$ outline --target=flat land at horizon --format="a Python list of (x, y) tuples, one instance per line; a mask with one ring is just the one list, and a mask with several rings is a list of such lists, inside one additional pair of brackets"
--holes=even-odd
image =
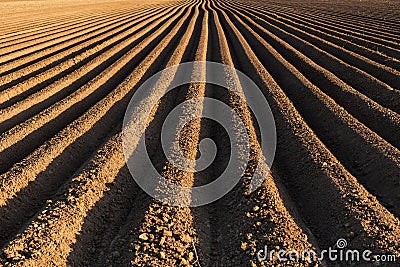
[[(0, 1), (0, 194), (0, 266), (372, 266), (400, 266), (400, 2), (395, 0), (345, 0), (326, 1), (304, 0), (187, 0), (123, 1), (117, 0)], [(245, 173), (237, 186), (216, 202), (196, 208), (171, 206), (151, 198), (135, 182), (127, 168), (122, 146), (122, 123), (129, 101), (143, 82), (164, 68), (191, 61), (214, 61), (236, 68), (251, 78), (268, 101), (275, 120), (278, 148), (272, 166), (260, 161), (265, 181), (252, 195), (246, 193), (261, 152), (259, 128), (245, 101), (230, 90), (211, 84), (193, 83), (179, 87), (163, 96), (150, 114), (137, 111), (137, 120), (146, 119), (146, 143), (149, 156), (163, 177), (183, 186), (195, 186), (211, 181), (225, 170), (231, 151), (229, 139), (221, 126), (209, 119), (193, 120), (179, 133), (180, 149), (188, 159), (198, 158), (198, 144), (204, 138), (213, 138), (218, 150), (215, 160), (205, 171), (195, 173), (182, 171), (173, 166), (160, 150), (160, 131), (169, 112), (180, 103), (198, 97), (212, 97), (225, 103), (237, 113), (247, 129), (251, 150)], [(257, 261), (257, 252), (266, 246), (271, 250), (320, 251), (334, 246), (339, 239), (346, 239), (348, 249), (371, 250), (376, 260), (385, 255), (387, 262), (374, 263), (363, 261), (320, 261), (309, 258), (296, 262), (282, 262), (276, 258)], [(149, 98), (160, 97), (176, 76), (160, 77)], [(228, 87), (241, 88), (240, 79), (226, 72)], [(189, 112), (201, 115), (204, 107), (200, 102), (192, 102)]]

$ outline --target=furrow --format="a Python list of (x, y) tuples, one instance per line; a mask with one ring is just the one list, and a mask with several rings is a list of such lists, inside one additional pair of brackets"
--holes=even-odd
[[(21, 1), (0, 0), (0, 185), (0, 266), (274, 266), (301, 267), (376, 266), (397, 267), (400, 261), (400, 18), (398, 0), (273, 1), (245, 0), (90, 0), (61, 0)], [(193, 60), (199, 69), (170, 68), (149, 85), (149, 80), (156, 72)], [(372, 261), (341, 259), (356, 251), (372, 251)], [(206, 205), (199, 204), (199, 186), (212, 186), (205, 196), (219, 198)], [(206, 61), (224, 64), (223, 74), (206, 68)], [(279, 259), (283, 250), (290, 259), (294, 251), (301, 258), (296, 261)], [(324, 250), (337, 249), (340, 259), (334, 260)], [(192, 80), (169, 91), (170, 86), (184, 78)], [(146, 182), (163, 200), (152, 195), (140, 181)], [(126, 110), (134, 96), (140, 98), (133, 110)], [(373, 260), (386, 255), (389, 261), (377, 263)], [(225, 82), (223, 86), (211, 83), (216, 78)], [(336, 247), (343, 239), (347, 242), (344, 249)], [(175, 141), (166, 145), (165, 133)], [(185, 187), (181, 191), (165, 181)], [(207, 82), (197, 82), (198, 77), (207, 78)], [(264, 261), (257, 258), (268, 251)], [(225, 113), (217, 103), (230, 111)]]
[(291, 14), (296, 14), (297, 17), (306, 19), (310, 21), (322, 22), (328, 22), (332, 25), (336, 25), (339, 27), (343, 27), (348, 29), (355, 30), (359, 31), (360, 34), (365, 32), (379, 36), (380, 32), (384, 36), (393, 40), (396, 41), (398, 40), (398, 35), (392, 32), (388, 31), (387, 32), (383, 29), (380, 29), (370, 22), (363, 25), (348, 19), (326, 13), (320, 13), (310, 10), (302, 10), (303, 14), (307, 14), (307, 16), (302, 16), (298, 9), (289, 8), (281, 6), (273, 6), (277, 10), (284, 11)]
[[(128, 51), (121, 51), (123, 56), (98, 75), (82, 86), (76, 91), (69, 95), (61, 101), (55, 103), (51, 106), (38, 114), (19, 124), (2, 134), (0, 154), (1, 160), (4, 164), (0, 167), (3, 172), (14, 163), (24, 157), (40, 144), (43, 143), (43, 139), (50, 136), (69, 122), (83, 112), (77, 107), (81, 107), (84, 110), (88, 108), (91, 103), (115, 87), (114, 83), (121, 79), (121, 71), (127, 73), (127, 69), (123, 70), (124, 66), (140, 53), (151, 50), (151, 45), (156, 39), (160, 39), (159, 34), (163, 32), (161, 30), (153, 31), (154, 27), (167, 19), (160, 17), (141, 32), (138, 33), (131, 39), (139, 41), (130, 52), (128, 47), (122, 48)], [(160, 29), (165, 29), (167, 24), (161, 24)], [(19, 147), (24, 147), (24, 150), (20, 150)], [(116, 80), (109, 78), (115, 76)], [(128, 39), (127, 44), (131, 45)], [(121, 42), (121, 47), (125, 44)], [(174, 10), (177, 12), (179, 7)], [(143, 37), (147, 37), (142, 41)]]
[(97, 15), (92, 17), (88, 16), (84, 18), (76, 20), (69, 24), (63, 25), (63, 27), (57, 28), (58, 24), (56, 27), (48, 29), (48, 31), (44, 32), (35, 32), (30, 36), (24, 37), (20, 37), (0, 44), (0, 53), (1, 55), (26, 48), (50, 40), (54, 40), (59, 37), (64, 36), (63, 33), (68, 32), (77, 29), (84, 29), (105, 23), (117, 18), (125, 16), (138, 12), (138, 10), (120, 10), (117, 12), (108, 12), (101, 16)]
[[(58, 48), (60, 50), (51, 50), (37, 58), (30, 61), (29, 57), (22, 60), (17, 60), (3, 66), (4, 71), (0, 77), (2, 83), (0, 89), (4, 90), (37, 74), (55, 66), (66, 59), (72, 58), (83, 52), (85, 47), (88, 49), (100, 43), (101, 40), (106, 40), (126, 29), (126, 25), (132, 25), (132, 22), (141, 21), (140, 15), (144, 17), (150, 12), (154, 12), (154, 16), (164, 9), (161, 8), (157, 9), (151, 9), (127, 18), (126, 20), (116, 21), (108, 26), (106, 25), (90, 33), (67, 42)], [(80, 58), (75, 58), (78, 63)], [(101, 39), (102, 36), (105, 39)]]
[[(262, 43), (264, 49), (255, 49), (254, 51), (263, 62), (269, 62), (268, 69), (281, 87), (285, 88), (285, 92), (317, 135), (347, 169), (365, 185), (367, 189), (376, 194), (391, 210), (395, 211), (400, 207), (400, 203), (397, 197), (400, 192), (400, 185), (398, 185), (396, 177), (400, 177), (400, 151), (389, 144), (369, 129), (355, 119), (303, 76), (275, 50), (247, 25), (241, 21), (241, 28), (246, 28), (250, 35)], [(334, 128), (336, 132), (328, 131), (330, 127)], [(253, 41), (255, 48), (261, 47)], [(380, 176), (380, 180), (373, 178)]]
[(325, 21), (318, 23), (315, 21), (305, 18), (298, 19), (296, 15), (291, 13), (283, 13), (279, 11), (268, 9), (268, 11), (275, 11), (275, 15), (282, 18), (287, 19), (287, 21), (295, 22), (299, 25), (323, 32), (349, 41), (360, 45), (364, 47), (376, 49), (382, 48), (383, 52), (387, 51), (387, 55), (391, 56), (395, 58), (399, 55), (394, 52), (399, 50), (399, 46), (398, 42), (394, 42), (382, 39), (380, 35), (379, 37), (370, 36), (364, 32), (362, 35), (356, 33), (353, 29), (352, 31), (346, 30), (342, 27), (342, 28), (335, 27), (330, 24), (327, 24)]
[[(73, 171), (73, 164), (75, 166), (83, 161), (82, 157), (86, 157), (95, 146), (95, 144), (121, 119), (121, 115), (127, 100), (126, 94), (130, 92), (130, 83), (136, 83), (142, 78), (143, 74), (137, 69), (134, 73), (130, 74), (119, 86), (87, 111), (80, 117), (43, 144), (23, 160), (1, 176), (3, 205), (2, 206), (5, 210), (9, 209), (10, 205), (6, 205), (10, 198), (21, 190), (28, 191), (26, 187), (30, 181), (35, 181), (34, 185), (43, 187), (42, 180), (46, 181), (52, 177), (66, 177), (68, 172)], [(147, 39), (141, 42), (138, 46), (140, 48), (147, 47), (152, 39), (155, 42), (159, 41), (160, 34), (172, 27), (171, 23), (185, 11), (182, 9), (163, 25)], [(146, 58), (149, 60), (149, 66), (143, 69), (144, 73), (150, 66), (153, 61), (150, 57), (155, 55), (155, 53), (161, 53), (160, 49), (152, 51)], [(58, 164), (68, 164), (69, 168), (59, 169)], [(79, 156), (70, 157), (74, 152), (80, 150)], [(16, 227), (12, 224), (3, 224), (9, 227)], [(60, 180), (55, 179), (53, 183), (60, 183)], [(133, 78), (132, 74), (137, 74), (138, 76)], [(1, 232), (9, 234), (9, 230)], [(6, 186), (11, 183), (13, 188)], [(167, 38), (173, 38), (168, 33)], [(9, 189), (3, 190), (3, 186)], [(46, 193), (46, 189), (41, 188)], [(20, 217), (21, 213), (16, 214)], [(138, 65), (142, 67), (143, 63)], [(58, 187), (54, 186), (53, 190)]]
[[(339, 7), (337, 10), (329, 8), (324, 7), (320, 8), (314, 5), (313, 6), (305, 5), (300, 8), (304, 11), (308, 10), (309, 13), (311, 11), (324, 16), (328, 15), (337, 17), (341, 19), (346, 19), (354, 23), (358, 23), (362, 24), (365, 23), (373, 25), (377, 28), (382, 29), (388, 29), (399, 33), (399, 26), (397, 22), (389, 19), (388, 18), (380, 19), (373, 13), (372, 17), (363, 15), (358, 9), (355, 15), (352, 10), (355, 6), (356, 9), (360, 8), (357, 5), (353, 6), (349, 6), (343, 9), (349, 10), (351, 12), (343, 12), (339, 11)], [(376, 5), (380, 2), (375, 2), (374, 4), (376, 8)], [(297, 8), (300, 6), (291, 6)]]
[[(34, 115), (39, 111), (48, 105), (54, 103), (83, 86), (90, 80), (91, 76), (99, 74), (107, 66), (105, 63), (112, 62), (118, 57), (122, 56), (123, 52), (130, 46), (138, 42), (142, 36), (150, 33), (152, 29), (149, 25), (155, 26), (156, 20), (172, 10), (168, 9), (158, 14), (150, 14), (139, 19), (126, 27), (127, 30), (120, 30), (120, 33), (90, 49), (86, 49), (79, 57), (83, 63), (76, 62), (75, 58), (69, 60), (54, 70), (52, 69), (44, 73), (41, 73), (39, 77), (35, 77), (31, 78), (32, 82), (26, 81), (26, 83), (19, 84), (1, 93), (5, 101), (7, 97), (13, 96), (10, 100), (22, 100), (10, 106), (0, 110), (0, 124), (2, 129), (8, 129), (20, 122), (22, 118), (16, 116), (29, 108), (32, 112), (25, 112), (22, 119), (26, 119)], [(40, 77), (47, 78), (46, 73), (53, 82), (43, 88), (39, 87), (35, 82), (40, 82)], [(32, 86), (35, 89), (33, 94), (27, 95), (31, 90)], [(71, 73), (65, 73), (64, 69), (71, 69)], [(61, 76), (58, 80), (52, 76), (56, 77)], [(51, 102), (45, 100), (52, 98)]]
[[(32, 40), (38, 40), (37, 38), (45, 36), (43, 35), (58, 33), (68, 30), (71, 27), (75, 27), (80, 25), (82, 21), (89, 21), (93, 20), (97, 18), (106, 18), (112, 16), (122, 17), (122, 15), (130, 14), (134, 13), (139, 14), (147, 10), (151, 10), (151, 8), (141, 7), (143, 8), (138, 8), (118, 10), (114, 10), (100, 13), (92, 14), (88, 16), (84, 14), (80, 17), (60, 23), (51, 24), (44, 29), (38, 29), (35, 31), (30, 32), (25, 34), (25, 36), (21, 34), (21, 35), (17, 36), (12, 39), (0, 38), (0, 47), (3, 48), (7, 46), (15, 45), (25, 43)], [(163, 7), (167, 7), (166, 5)]]
[[(390, 90), (393, 89), (375, 78), (380, 76), (378, 71), (370, 75), (361, 70), (354, 67), (354, 62), (348, 64), (344, 62), (340, 55), (335, 56), (335, 54), (326, 49), (316, 47), (304, 38), (297, 37), (296, 35), (274, 26), (261, 18), (258, 19), (259, 23), (261, 22), (263, 27), (273, 32), (292, 45), (297, 45), (295, 46), (302, 50), (309, 51), (307, 55), (311, 55), (313, 60), (331, 71), (350, 85), (357, 89), (382, 105), (390, 108), (398, 112), (399, 107), (398, 102), (394, 100), (398, 98), (399, 90)], [(396, 71), (394, 74), (390, 74), (387, 78), (396, 81), (397, 73)], [(367, 62), (363, 62), (363, 65), (368, 66)], [(392, 85), (397, 85), (397, 82), (392, 82)], [(324, 55), (325, 50), (327, 54)], [(317, 51), (320, 53), (316, 55)], [(368, 72), (371, 73), (372, 69)], [(381, 89), (378, 92), (377, 89)]]
[[(80, 8), (66, 5), (62, 10), (51, 10), (51, 12), (37, 11), (39, 12), (30, 12), (30, 16), (25, 16), (29, 18), (18, 22), (13, 16), (5, 15), (3, 16), (3, 20), (12, 21), (12, 24), (6, 26), (6, 33), (4, 29), (0, 29), (1, 34), (0, 39), (1, 44), (5, 40), (13, 40), (31, 35), (35, 32), (42, 32), (54, 27), (69, 24), (72, 22), (77, 21), (83, 18), (89, 18), (102, 15), (103, 14), (116, 14), (119, 12), (124, 12), (129, 10), (136, 11), (157, 7), (157, 4), (138, 4), (133, 6), (126, 2), (125, 4), (117, 6), (113, 4), (109, 5), (108, 4), (100, 3), (95, 7), (91, 4), (85, 5)], [(42, 18), (36, 22), (31, 20), (36, 17), (34, 16)], [(163, 4), (166, 7), (173, 2)], [(2, 23), (2, 25), (6, 25), (6, 23)], [(46, 17), (51, 18), (46, 20)]]
[[(44, 30), (47, 28), (52, 27), (56, 25), (61, 25), (64, 23), (68, 23), (75, 20), (80, 18), (82, 16), (87, 16), (87, 14), (83, 12), (83, 13), (79, 14), (75, 16), (67, 15), (62, 15), (56, 18), (51, 14), (52, 19), (46, 21), (46, 18), (42, 18), (41, 22), (38, 24), (33, 23), (28, 25), (28, 21), (26, 20), (13, 23), (12, 28), (11, 25), (6, 25), (5, 27), (1, 27), (0, 30), (1, 34), (0, 39), (1, 40), (12, 38), (17, 38), (21, 35), (28, 34), (40, 30)], [(24, 26), (27, 29), (23, 29)], [(5, 29), (8, 32), (4, 32)]]
[[(64, 28), (64, 26), (71, 25), (76, 25), (87, 18), (87, 14), (84, 13), (79, 16), (71, 18), (65, 17), (55, 21), (49, 21), (48, 25), (37, 28), (33, 27), (29, 30), (21, 31), (15, 31), (10, 34), (2, 34), (0, 37), (0, 47), (3, 47), (13, 43), (14, 42), (18, 43), (22, 41), (43, 33), (51, 32), (52, 29), (56, 31)], [(101, 16), (102, 14), (92, 14), (91, 18), (95, 18)], [(24, 22), (20, 25), (26, 25), (26, 22)], [(111, 14), (107, 12), (103, 14)]]
[[(195, 237), (195, 231), (193, 227), (191, 210), (186, 207), (174, 207), (152, 200), (141, 218), (137, 218), (135, 209), (131, 210), (130, 220), (122, 228), (111, 244), (107, 254), (99, 264), (104, 265), (119, 266), (128, 264), (137, 265), (146, 265), (150, 263), (154, 266), (175, 266), (188, 259), (188, 252), (191, 251), (192, 241)], [(185, 186), (191, 186), (193, 182), (193, 173), (174, 170), (173, 166), (168, 164), (157, 149), (159, 140), (158, 134), (165, 117), (177, 103), (197, 97), (203, 97), (205, 85), (198, 83), (191, 83), (188, 87), (184, 86), (176, 89), (170, 94), (165, 96), (161, 101), (152, 121), (146, 130), (146, 143), (150, 142), (147, 153), (156, 162), (156, 166), (165, 166), (158, 170), (162, 176), (169, 180)], [(169, 60), (167, 67), (175, 65), (183, 61), (197, 60), (204, 61), (207, 48), (207, 26), (205, 22), (208, 16), (204, 14), (204, 6), (199, 13), (199, 6), (197, 6), (192, 21), (188, 27), (188, 31), (180, 43), (174, 53), (175, 57)], [(196, 120), (181, 132), (176, 134), (185, 140), (180, 147), (186, 157), (192, 159), (196, 158), (199, 133), (200, 121)], [(148, 96), (155, 99), (162, 95), (174, 78), (174, 72), (170, 72), (161, 76), (155, 87), (161, 86), (161, 91)], [(181, 112), (189, 112), (198, 116), (202, 113), (202, 103), (190, 104), (183, 106)], [(178, 252), (172, 251), (169, 244), (178, 243), (180, 248)], [(145, 241), (138, 238), (142, 234), (149, 236), (149, 240)], [(131, 135), (138, 136), (131, 141), (135, 144), (143, 133)], [(190, 202), (190, 196), (183, 194), (179, 199), (184, 198)], [(172, 237), (163, 234), (170, 231), (175, 233)], [(123, 257), (115, 257), (115, 251), (120, 253)], [(156, 256), (163, 253), (168, 256), (162, 258)], [(147, 224), (156, 224), (155, 229)], [(160, 183), (160, 190), (166, 190)], [(127, 132), (133, 131), (127, 126)], [(133, 159), (135, 153), (144, 153), (133, 151)], [(200, 76), (206, 73), (195, 73)]]
[[(278, 149), (275, 162), (282, 173), (283, 180), (305, 219), (321, 245), (329, 246), (339, 238), (344, 237), (351, 238), (351, 246), (361, 248), (367, 245), (375, 251), (398, 254), (400, 227), (399, 221), (378, 202), (375, 197), (366, 191), (358, 182), (331, 153), (316, 136), (313, 131), (305, 122), (291, 102), (251, 49), (252, 48), (225, 14), (224, 18), (231, 29), (230, 35), (236, 38), (238, 60), (243, 70), (259, 84), (268, 100), (275, 117), (278, 137)], [(350, 230), (344, 227), (345, 220), (351, 224)], [(350, 237), (349, 230), (357, 234)]]
[[(293, 35), (302, 40), (312, 44), (329, 54), (336, 57), (342, 61), (347, 63), (359, 72), (368, 73), (368, 76), (374, 79), (384, 87), (386, 87), (385, 91), (389, 91), (388, 94), (395, 93), (393, 94), (398, 94), (399, 83), (397, 78), (400, 74), (398, 71), (389, 67), (382, 65), (362, 56), (327, 41), (318, 37), (291, 26), (289, 26), (279, 21), (268, 16), (265, 15), (259, 18), (265, 20), (264, 24), (261, 20), (262, 26), (275, 33), (277, 32), (284, 32)], [(258, 11), (253, 11), (253, 13), (258, 13)]]
[[(308, 231), (301, 222), (292, 216), (295, 212), (288, 198), (282, 199), (285, 195), (282, 188), (278, 189), (273, 175), (262, 157), (255, 129), (241, 87), (239, 79), (234, 73), (227, 73), (226, 81), (230, 91), (210, 86), (210, 94), (215, 98), (228, 104), (240, 117), (245, 126), (248, 133), (252, 155), (250, 159), (244, 159), (247, 166), (245, 175), (251, 177), (258, 163), (261, 170), (259, 174), (261, 179), (265, 179), (261, 187), (251, 195), (246, 192), (250, 181), (244, 176), (238, 185), (224, 197), (208, 206), (201, 208), (204, 215), (198, 217), (198, 224), (203, 226), (205, 230), (200, 237), (204, 244), (199, 243), (201, 264), (207, 266), (221, 265), (234, 266), (252, 266), (256, 265), (265, 266), (275, 265), (280, 262), (276, 259), (269, 259), (261, 263), (257, 261), (257, 251), (265, 246), (272, 248), (285, 245), (286, 249), (295, 249), (299, 251), (314, 248), (309, 240)], [(213, 4), (212, 11), (215, 30), (212, 36), (218, 39), (211, 43), (219, 45), (219, 50), (215, 52), (211, 59), (219, 61), (229, 66), (234, 67), (231, 50), (227, 38), (219, 20), (219, 16)], [(217, 161), (211, 175), (222, 172), (227, 160), (229, 153), (226, 146), (226, 139), (217, 128), (212, 128), (211, 133), (221, 145), (222, 155)], [(313, 266), (316, 262), (299, 262), (297, 266)], [(239, 90), (242, 96), (231, 92)]]
[(311, 23), (307, 23), (302, 19), (296, 19), (293, 14), (289, 15), (278, 13), (275, 16), (283, 18), (289, 24), (299, 27), (308, 32), (311, 32), (316, 35), (331, 42), (344, 47), (354, 52), (362, 55), (379, 63), (399, 70), (400, 68), (399, 60), (398, 56), (400, 47), (397, 42), (395, 43), (381, 40), (380, 42), (376, 41), (372, 41), (366, 40), (352, 36), (349, 34), (339, 34), (334, 31), (329, 31), (322, 27), (318, 27)]
[[(358, 77), (348, 67), (341, 70), (346, 64), (339, 61), (332, 61), (333, 58), (325, 57), (324, 52), (308, 43), (294, 45), (299, 51), (289, 44), (297, 44), (293, 41), (289, 43), (284, 41), (277, 36), (267, 30), (241, 12), (230, 9), (230, 11), (236, 14), (240, 14), (248, 24), (254, 25), (254, 31), (261, 35), (277, 52), (293, 64), (306, 77), (323, 91), (333, 98), (348, 111), (367, 126), (379, 134), (396, 147), (399, 148), (400, 144), (398, 138), (396, 138), (398, 130), (400, 127), (400, 116), (391, 110), (383, 107), (370, 99), (345, 83), (337, 77), (341, 77), (345, 81), (344, 77), (353, 78)], [(388, 96), (383, 99), (375, 94), (373, 99), (377, 99), (386, 106), (396, 109), (398, 101)], [(358, 84), (363, 84), (355, 88), (371, 87), (376, 88), (375, 84), (368, 85), (368, 81), (361, 77), (358, 81)], [(336, 76), (322, 66), (328, 66), (336, 72)], [(309, 58), (300, 52), (302, 50), (313, 58)]]
[(81, 28), (68, 30), (68, 31), (58, 38), (51, 38), (47, 41), (40, 42), (32, 41), (32, 45), (28, 46), (25, 48), (17, 49), (12, 47), (10, 52), (0, 55), (0, 63), (4, 64), (5, 63), (11, 62), (17, 59), (31, 55), (40, 51), (42, 51), (48, 48), (53, 48), (58, 45), (75, 39), (86, 35), (91, 33), (96, 30), (112, 24), (114, 17), (101, 20), (99, 24), (93, 25), (84, 26)]
[[(74, 243), (85, 220), (86, 214), (101, 198), (108, 189), (111, 183), (115, 183), (115, 178), (125, 163), (121, 143), (121, 133), (115, 135), (103, 146), (81, 170), (74, 175), (70, 181), (59, 191), (60, 197), (56, 198), (43, 209), (25, 229), (4, 248), (2, 262), (13, 262), (16, 266), (29, 264), (44, 265), (51, 260), (57, 266), (66, 264), (67, 258), (71, 250), (70, 246)], [(182, 34), (181, 30), (189, 20), (193, 6), (191, 2), (188, 9), (182, 7), (180, 13), (186, 12), (174, 26), (162, 43), (157, 46), (142, 63), (138, 65), (130, 76), (118, 87), (120, 96), (130, 92), (132, 88), (150, 68), (157, 69), (164, 60), (161, 56), (167, 47), (173, 48), (178, 37)], [(24, 259), (20, 257), (28, 247), (31, 252), (30, 256)], [(38, 223), (47, 225), (42, 228), (35, 227)], [(35, 240), (30, 243), (24, 240)], [(59, 239), (60, 235), (66, 238)], [(127, 105), (128, 98), (124, 101)], [(68, 200), (74, 198), (73, 202)]]
[(297, 12), (290, 10), (283, 8), (279, 7), (275, 9), (275, 10), (290, 17), (295, 17), (296, 19), (303, 20), (312, 24), (323, 25), (338, 30), (343, 30), (350, 35), (355, 33), (359, 36), (369, 36), (384, 40), (394, 44), (398, 46), (400, 40), (397, 35), (384, 32), (385, 31), (379, 31), (366, 25), (362, 26), (356, 24), (352, 24), (351, 21), (344, 21), (337, 17), (333, 18), (329, 18), (328, 16), (315, 16), (308, 12), (306, 16), (297, 13)]
[(307, 8), (296, 6), (295, 7), (286, 5), (282, 2), (278, 4), (267, 4), (266, 2), (262, 3), (253, 1), (235, 1), (238, 3), (252, 7), (256, 7), (260, 9), (264, 9), (269, 8), (269, 10), (285, 10), (286, 13), (295, 14), (300, 16), (300, 14), (307, 14), (306, 18), (325, 19), (329, 19), (336, 22), (341, 22), (347, 25), (358, 26), (363, 29), (365, 24), (365, 29), (369, 29), (371, 28), (377, 31), (382, 31), (385, 33), (391, 34), (391, 36), (397, 37), (399, 32), (395, 31), (393, 26), (378, 24), (374, 23), (377, 21), (365, 21), (357, 20), (354, 18), (350, 18), (343, 14), (338, 15), (333, 12), (325, 12), (321, 10), (317, 10), (314, 8)]

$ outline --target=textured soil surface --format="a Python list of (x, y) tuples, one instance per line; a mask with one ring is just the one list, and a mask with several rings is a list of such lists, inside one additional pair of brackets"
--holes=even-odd
[[(343, 0), (327, 1), (305, 0), (148, 0), (78, 0), (0, 1), (0, 266), (352, 266), (400, 266), (400, 2), (396, 0)], [(215, 161), (204, 171), (197, 173), (181, 171), (169, 162), (160, 148), (160, 130), (167, 115), (178, 104), (197, 97), (212, 97), (229, 105), (243, 121), (249, 138), (251, 152), (244, 175), (236, 187), (216, 202), (196, 208), (170, 206), (151, 198), (136, 184), (127, 167), (122, 146), (122, 121), (130, 99), (142, 83), (161, 69), (190, 61), (215, 61), (234, 67), (250, 77), (268, 101), (275, 120), (277, 135), (277, 150), (272, 167), (259, 159), (261, 148), (258, 126), (244, 99), (229, 90), (210, 84), (194, 82), (171, 91), (162, 98), (151, 114), (136, 114), (137, 118), (147, 118), (146, 141), (149, 155), (161, 175), (182, 186), (194, 186), (211, 181), (224, 171), (230, 156), (229, 138), (215, 121), (204, 119), (191, 121), (178, 135), (180, 147), (186, 157), (192, 159), (198, 158), (198, 144), (204, 137), (213, 139), (218, 149)], [(284, 262), (275, 257), (259, 261), (256, 254), (260, 249), (295, 251), (314, 250), (318, 252), (335, 246), (338, 239), (346, 239), (348, 249), (371, 250), (373, 260), (382, 255), (394, 255), (398, 261), (379, 262), (315, 260), (309, 257), (295, 262)], [(250, 179), (258, 163), (265, 180), (253, 194), (247, 194)], [(160, 77), (154, 92), (162, 95), (175, 76)], [(199, 101), (183, 112), (201, 115), (205, 106)], [(229, 87), (241, 88), (239, 77), (226, 73)]]

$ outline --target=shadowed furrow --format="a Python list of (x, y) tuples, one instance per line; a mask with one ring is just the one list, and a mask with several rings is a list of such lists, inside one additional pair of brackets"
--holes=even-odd
[[(398, 266), (400, 257), (400, 6), (395, 0), (335, 1), (229, 0), (82, 0), (0, 1), (0, 182), (0, 266), (281, 266), (312, 267), (362, 266)], [(276, 133), (276, 148), (272, 165), (263, 148), (275, 140), (271, 135), (264, 139), (260, 119), (251, 105), (255, 98), (242, 74), (252, 80), (257, 88), (258, 98), (265, 97), (270, 107), (256, 107), (271, 111)], [(200, 194), (190, 190), (216, 181), (229, 170), (229, 179), (239, 178), (228, 192), (209, 204), (197, 206)], [(371, 250), (372, 260), (315, 258), (329, 248)], [(145, 96), (125, 115), (130, 101), (153, 75), (166, 68), (194, 61), (199, 68), (188, 71), (181, 66), (159, 76), (148, 88)], [(165, 179), (150, 185), (157, 194), (170, 196), (162, 201), (147, 194), (140, 183), (159, 175)], [(301, 254), (298, 259), (282, 261), (277, 254), (279, 250)], [(204, 144), (213, 141), (216, 151), (212, 162), (204, 168), (199, 167), (213, 154)], [(206, 68), (205, 61), (225, 64), (222, 73)], [(181, 70), (186, 71), (188, 83), (169, 90), (182, 76)], [(225, 114), (209, 102), (210, 98), (223, 104), (230, 112)], [(164, 129), (171, 130), (174, 143), (165, 144)], [(147, 155), (157, 174), (139, 161)], [(232, 129), (211, 117), (219, 112)], [(202, 82), (211, 79), (224, 81), (224, 85)], [(221, 191), (217, 183), (206, 195)], [(346, 242), (345, 247), (337, 248), (339, 240)], [(387, 261), (373, 261), (386, 254)], [(164, 123), (171, 118), (178, 124)], [(185, 187), (181, 191), (170, 184)], [(230, 165), (233, 156), (237, 165)]]

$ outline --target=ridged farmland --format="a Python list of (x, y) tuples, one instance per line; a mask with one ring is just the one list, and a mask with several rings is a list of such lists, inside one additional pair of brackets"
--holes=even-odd
[[(0, 266), (360, 266), (400, 266), (400, 2), (396, 0), (337, 0), (331, 1), (295, 0), (132, 0), (0, 1), (0, 174)], [(276, 156), (270, 172), (266, 170), (263, 185), (250, 195), (245, 191), (261, 150), (257, 123), (245, 102), (231, 91), (212, 84), (194, 83), (179, 87), (164, 96), (150, 114), (136, 114), (149, 116), (146, 131), (146, 142), (151, 160), (164, 177), (181, 185), (192, 186), (209, 182), (225, 170), (229, 156), (229, 140), (220, 125), (209, 119), (193, 120), (180, 134), (180, 146), (187, 158), (195, 159), (198, 155), (198, 144), (204, 138), (213, 138), (218, 149), (215, 161), (207, 170), (197, 173), (180, 171), (170, 164), (161, 150), (159, 133), (165, 118), (176, 105), (192, 98), (209, 97), (223, 101), (238, 114), (246, 127), (252, 152), (243, 178), (235, 188), (216, 202), (196, 208), (172, 206), (152, 198), (136, 184), (127, 167), (122, 146), (123, 118), (130, 99), (143, 82), (159, 71), (178, 64), (193, 61), (214, 61), (236, 68), (251, 78), (268, 101), (275, 120), (277, 139)], [(259, 261), (256, 254), (260, 249), (311, 250), (319, 251), (334, 246), (339, 239), (346, 239), (348, 248), (373, 251), (373, 255), (396, 255), (397, 262), (336, 262), (307, 259), (297, 262), (282, 262), (276, 258)], [(201, 114), (204, 106), (194, 105), (192, 111)], [(159, 82), (167, 86), (173, 76)]]

